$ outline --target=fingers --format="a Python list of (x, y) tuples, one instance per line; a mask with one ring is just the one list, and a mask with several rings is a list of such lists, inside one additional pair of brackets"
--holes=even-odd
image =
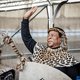
[(5, 37), (3, 41), (4, 43), (9, 44), (11, 42), (11, 38), (7, 36), (8, 37)]
[(35, 6), (31, 8), (33, 13), (37, 10), (37, 6)]
[(27, 11), (23, 17), (24, 19), (28, 19), (36, 12), (37, 8), (38, 7), (33, 7), (28, 11)]

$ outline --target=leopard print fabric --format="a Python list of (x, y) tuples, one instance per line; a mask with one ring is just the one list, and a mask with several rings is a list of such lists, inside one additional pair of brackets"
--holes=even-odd
[(38, 43), (37, 43), (34, 48), (33, 61), (39, 63), (46, 64), (53, 67), (62, 67), (66, 66), (64, 67), (71, 66), (72, 66), (78, 63), (79, 63), (73, 56), (68, 53), (67, 52), (66, 50), (61, 47), (57, 48), (58, 49), (53, 49), (47, 48), (47, 47), (42, 45)]
[(72, 66), (78, 63), (79, 63), (71, 54), (67, 52), (67, 48), (68, 50), (67, 45), (67, 38), (65, 33), (64, 30), (60, 29), (61, 28), (53, 27), (55, 28), (51, 28), (47, 31), (49, 31), (53, 30), (61, 33), (62, 34), (62, 38), (61, 36), (62, 40), (60, 45), (61, 46), (55, 49), (52, 49), (43, 45), (39, 43), (36, 44), (34, 48), (34, 50), (33, 61), (39, 63), (46, 64), (53, 67), (63, 67)]

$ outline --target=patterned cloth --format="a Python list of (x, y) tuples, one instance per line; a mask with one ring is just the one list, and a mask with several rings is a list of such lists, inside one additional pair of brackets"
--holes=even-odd
[(61, 47), (54, 49), (52, 49), (43, 45), (39, 43), (37, 43), (34, 48), (33, 61), (39, 63), (46, 64), (53, 67), (67, 67), (72, 66), (78, 63), (79, 63), (73, 56), (68, 53), (66, 49)]
[(61, 41), (62, 40), (60, 45), (61, 46), (55, 49), (52, 49), (48, 48), (48, 47), (36, 42), (32, 37), (30, 34), (29, 27), (29, 20), (27, 19), (23, 19), (21, 26), (21, 31), (22, 39), (25, 45), (28, 49), (33, 55), (33, 61), (36, 62), (51, 65), (49, 66), (55, 67), (53, 66), (57, 67), (60, 66), (58, 67), (72, 66), (78, 63), (79, 63), (74, 57), (70, 55), (67, 51), (68, 47), (67, 49), (67, 40), (66, 35), (63, 29), (62, 29), (58, 27), (50, 28), (48, 31), (48, 33), (52, 30), (59, 32), (61, 35), (61, 39), (62, 37)]
[(71, 54), (67, 52), (67, 48), (68, 50), (67, 45), (67, 38), (65, 33), (63, 29), (57, 27), (51, 28), (48, 30), (48, 34), (50, 31), (58, 31), (56, 32), (60, 33), (62, 40), (60, 45), (61, 46), (53, 49), (45, 46), (41, 44), (37, 43), (36, 44), (34, 48), (34, 54), (33, 59), (34, 57), (33, 61), (40, 63), (46, 64), (53, 67), (67, 67), (72, 66), (78, 63), (79, 63)]

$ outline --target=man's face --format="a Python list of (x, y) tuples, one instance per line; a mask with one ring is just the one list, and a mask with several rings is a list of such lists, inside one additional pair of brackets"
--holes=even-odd
[(59, 33), (55, 31), (50, 31), (47, 38), (47, 43), (49, 47), (54, 48), (59, 47), (61, 42), (61, 38), (59, 37)]

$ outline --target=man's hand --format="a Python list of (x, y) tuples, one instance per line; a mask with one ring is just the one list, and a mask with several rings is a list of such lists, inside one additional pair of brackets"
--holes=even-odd
[(8, 44), (12, 42), (12, 40), (9, 36), (5, 36), (7, 37), (4, 37), (3, 42), (6, 44)]
[(28, 19), (36, 12), (37, 8), (38, 7), (32, 7), (30, 10), (25, 13), (23, 17), (24, 19)]

